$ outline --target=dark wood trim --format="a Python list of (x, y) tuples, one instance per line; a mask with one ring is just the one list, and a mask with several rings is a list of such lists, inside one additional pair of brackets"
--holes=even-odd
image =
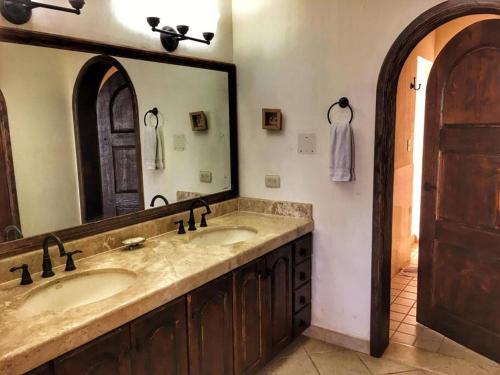
[[(0, 41), (21, 44), (84, 52), (100, 55), (106, 55), (176, 65), (226, 72), (228, 76), (230, 131), (231, 190), (209, 195), (203, 198), (211, 204), (237, 198), (239, 194), (238, 150), (237, 139), (237, 100), (236, 65), (229, 63), (169, 54), (101, 43), (80, 39), (18, 29), (0, 27)], [(79, 226), (53, 232), (64, 241), (69, 241), (159, 218), (188, 210), (192, 200), (188, 200), (161, 207), (146, 210)], [(41, 234), (36, 236), (0, 244), (0, 260), (5, 258), (39, 249), (46, 234)]]
[(2, 149), (4, 153), (3, 158), (5, 162), (7, 170), (6, 171), (7, 182), (9, 193), (11, 220), (12, 224), (21, 229), (17, 195), (17, 190), (16, 186), (13, 161), (9, 127), (8, 114), (7, 106), (3, 95), (0, 89), (0, 141), (4, 143)]
[[(82, 90), (82, 80), (86, 79), (90, 69), (99, 64), (103, 66), (101, 81), (109, 68), (114, 67), (122, 74), (130, 90), (132, 95), (134, 119), (134, 124), (136, 144), (138, 183), (138, 188), (143, 210), (144, 208), (144, 197), (141, 141), (140, 136), (140, 126), (138, 104), (135, 88), (126, 70), (121, 63), (114, 58), (106, 55), (102, 55), (94, 57), (87, 61), (81, 69), (74, 84), (72, 104), (74, 124), (75, 143), (77, 156), (77, 171), (79, 183), (81, 219), (83, 224), (86, 220), (86, 209), (84, 187), (84, 180), (82, 172), (82, 154), (80, 138), (80, 111), (89, 112), (88, 108), (81, 109), (79, 105), (80, 95), (83, 95)], [(96, 94), (96, 102), (97, 100), (97, 92)]]
[(451, 0), (442, 3), (428, 10), (412, 22), (399, 36), (393, 44), (385, 59), (380, 72), (377, 87), (374, 174), (372, 260), (371, 328), (370, 339), (370, 347), (371, 355), (378, 357), (382, 355), (389, 342), (389, 325), (392, 219), (395, 131), (396, 99), (399, 76), (405, 62), (412, 51), (425, 36), (443, 24), (459, 17), (476, 14), (500, 14), (500, 1), (488, 0)]

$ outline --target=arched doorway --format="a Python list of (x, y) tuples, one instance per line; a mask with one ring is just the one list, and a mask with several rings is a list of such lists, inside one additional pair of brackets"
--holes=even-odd
[(396, 111), (396, 99), (399, 75), (406, 60), (417, 44), (428, 34), (445, 23), (460, 17), (476, 14), (500, 14), (500, 3), (495, 1), (476, 1), (459, 0), (445, 2), (425, 12), (409, 25), (395, 41), (386, 57), (380, 72), (377, 89), (374, 178), (373, 236), (372, 245), (372, 285), (370, 349), (372, 355), (378, 357), (382, 355), (389, 342), (390, 279), (391, 273), (392, 204), (393, 200), (394, 154)]
[(140, 134), (136, 94), (132, 83), (126, 71), (118, 61), (108, 56), (97, 56), (88, 61), (81, 70), (75, 85), (73, 97), (76, 144), (77, 148), (82, 222), (89, 222), (137, 211), (144, 210)]
[[(19, 238), (20, 234), (20, 219), (17, 198), (16, 187), (12, 154), (8, 119), (6, 103), (0, 90), (0, 208), (0, 242), (6, 241), (12, 238)], [(4, 233), (5, 229), (15, 225), (19, 230), (17, 236), (5, 238)]]

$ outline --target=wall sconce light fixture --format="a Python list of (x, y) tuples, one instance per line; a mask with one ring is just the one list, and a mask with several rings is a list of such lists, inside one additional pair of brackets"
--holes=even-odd
[(85, 0), (68, 0), (72, 8), (68, 8), (47, 4), (37, 2), (29, 0), (0, 0), (0, 12), (4, 18), (6, 18), (9, 22), (20, 25), (29, 21), (31, 17), (33, 8), (43, 8), (77, 14), (77, 15), (81, 14), (81, 10), (85, 4)]
[(177, 25), (177, 31), (173, 28), (169, 26), (166, 26), (161, 29), (156, 28), (160, 22), (160, 18), (156, 17), (148, 17), (147, 20), (148, 23), (151, 27), (153, 32), (158, 32), (161, 34), (160, 39), (163, 46), (167, 51), (172, 52), (176, 50), (180, 41), (187, 40), (195, 41), (201, 43), (209, 45), (214, 37), (214, 33), (208, 32), (203, 33), (203, 39), (193, 38), (186, 35), (189, 30), (189, 26), (183, 25)]

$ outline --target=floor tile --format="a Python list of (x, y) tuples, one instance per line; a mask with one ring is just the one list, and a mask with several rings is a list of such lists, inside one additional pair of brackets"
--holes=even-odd
[(415, 308), (411, 308), (411, 309), (408, 314), (408, 315), (416, 317), (417, 313), (417, 309)]
[(393, 289), (391, 289), (391, 296), (393, 296), (397, 297), (401, 292), (401, 290)]
[(318, 353), (309, 355), (321, 375), (370, 375), (370, 372), (355, 352), (347, 350), (341, 350), (328, 353)]
[(415, 301), (411, 299), (401, 298), (403, 297), (398, 297), (397, 299), (396, 297), (395, 303), (401, 305), (412, 307), (414, 306)]
[(401, 322), (405, 317), (405, 314), (400, 313), (391, 311), (390, 314), (390, 320)]
[(409, 282), (411, 282), (411, 278), (410, 278), (403, 276), (397, 276), (392, 279), (393, 284), (394, 282), (397, 283), (407, 285), (408, 285)]
[(358, 356), (373, 375), (377, 375), (398, 373), (415, 370), (412, 367), (383, 358), (375, 358), (365, 354), (357, 353)]
[(279, 353), (277, 354), (276, 358), (291, 357), (289, 356), (300, 355), (306, 355), (307, 353), (305, 349), (305, 345), (308, 340), (312, 340), (305, 336), (301, 336), (296, 339), (283, 350)]
[(417, 334), (417, 327), (414, 325), (407, 324), (405, 323), (401, 323), (401, 324), (397, 330), (399, 332), (400, 332), (416, 336)]
[(415, 280), (411, 281), (408, 285), (412, 286), (417, 287), (417, 283), (419, 283)]
[(278, 358), (272, 361), (262, 370), (257, 374), (262, 375), (318, 375), (318, 372), (315, 367), (308, 355), (304, 354), (305, 355), (297, 355), (289, 357), (282, 358)]
[(391, 336), (391, 341), (397, 342), (403, 344), (409, 345), (413, 345), (416, 339), (417, 338), (413, 335), (411, 335), (397, 331), (396, 331), (392, 337)]
[(389, 326), (391, 330), (397, 330), (398, 326), (399, 328), (400, 323), (401, 322), (397, 321), (390, 320), (390, 326)]
[(408, 324), (415, 325), (417, 324), (416, 317), (408, 315), (409, 316), (406, 316), (403, 320), (404, 323)]
[(324, 353), (341, 350), (345, 350), (346, 349), (318, 340), (309, 338), (303, 345), (304, 350), (309, 354)]
[(438, 351), (439, 347), (440, 347), (443, 340), (443, 335), (440, 334), (430, 329), (419, 324), (416, 325), (417, 333), (417, 338), (414, 345), (415, 347), (434, 352)]
[(395, 303), (390, 306), (390, 311), (398, 312), (399, 313), (406, 314), (410, 311), (411, 307), (407, 306), (401, 305)]
[(417, 293), (417, 287), (413, 286), (406, 286), (406, 288), (404, 290), (408, 292), (415, 293)]
[(403, 291), (403, 292), (400, 293), (399, 297), (401, 297), (414, 300), (415, 302), (417, 299), (417, 294), (415, 293)]
[(399, 290), (401, 291), (405, 289), (406, 285), (404, 284), (392, 282), (391, 285), (391, 289)]

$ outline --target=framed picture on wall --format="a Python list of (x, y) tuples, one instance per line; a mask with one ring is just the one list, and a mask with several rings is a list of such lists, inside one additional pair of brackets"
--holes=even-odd
[(204, 131), (208, 129), (207, 118), (204, 112), (203, 111), (200, 111), (196, 112), (191, 112), (190, 114), (191, 126), (193, 131)]
[(262, 112), (262, 128), (268, 130), (281, 130), (282, 128), (282, 113), (280, 109), (263, 109)]

